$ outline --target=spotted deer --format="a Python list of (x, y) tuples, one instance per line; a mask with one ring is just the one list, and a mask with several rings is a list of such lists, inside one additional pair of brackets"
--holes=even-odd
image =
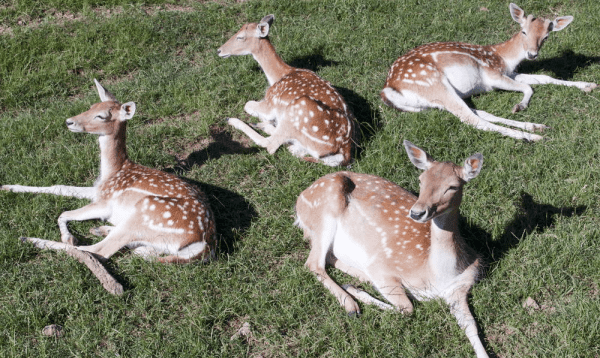
[(252, 54), (263, 70), (270, 86), (267, 90), (264, 98), (259, 101), (248, 101), (243, 109), (252, 116), (258, 117), (262, 121), (254, 126), (270, 136), (264, 137), (238, 118), (229, 118), (228, 123), (248, 136), (258, 145), (265, 148), (272, 155), (282, 144), (289, 144), (288, 148), (293, 155), (312, 162), (319, 162), (329, 166), (347, 165), (351, 162), (354, 127), (354, 119), (343, 98), (331, 84), (318, 76), (312, 71), (289, 66), (278, 56), (268, 37), (270, 28), (274, 20), (274, 15), (267, 15), (258, 23), (250, 23), (243, 25), (239, 31), (216, 51), (221, 58)]
[(509, 7), (511, 16), (521, 27), (521, 31), (505, 42), (499, 44), (484, 46), (458, 42), (442, 42), (423, 45), (412, 50), (397, 59), (391, 67), (381, 95), (386, 104), (401, 111), (418, 112), (428, 108), (444, 109), (455, 115), (462, 121), (479, 129), (498, 132), (506, 136), (533, 141), (541, 140), (542, 136), (496, 125), (498, 123), (529, 131), (542, 131), (548, 128), (546, 125), (516, 121), (494, 116), (484, 111), (469, 108), (462, 99), (480, 93), (497, 89), (522, 92), (524, 96), (521, 102), (514, 106), (512, 113), (519, 112), (527, 107), (533, 92), (530, 85), (539, 84), (552, 84), (576, 87), (588, 93), (598, 86), (594, 83), (565, 81), (555, 79), (545, 75), (517, 74), (514, 69), (525, 59), (534, 60), (550, 32), (562, 30), (574, 20), (572, 16), (559, 17), (554, 20), (535, 18), (531, 15), (525, 16), (524, 11), (512, 2)]
[(196, 187), (173, 175), (136, 164), (128, 159), (126, 148), (126, 121), (132, 118), (137, 107), (134, 102), (121, 103), (109, 92), (102, 87), (98, 81), (94, 80), (102, 102), (92, 105), (88, 111), (66, 120), (67, 128), (73, 132), (82, 132), (98, 135), (100, 148), (100, 174), (93, 187), (81, 187), (58, 185), (47, 187), (36, 187), (16, 185), (3, 185), (0, 189), (15, 192), (44, 193), (93, 200), (90, 204), (76, 210), (63, 212), (58, 219), (62, 242), (33, 238), (21, 238), (41, 249), (65, 250), (76, 244), (76, 238), (68, 231), (68, 222), (95, 219), (105, 220), (115, 226), (103, 226), (90, 230), (93, 234), (106, 237), (98, 243), (88, 246), (76, 246), (81, 250), (94, 254), (101, 259), (107, 259), (123, 247), (133, 248), (135, 253), (147, 259), (156, 258), (163, 263), (184, 263), (196, 259), (207, 260), (214, 256), (215, 244), (215, 222), (205, 194)]
[[(467, 302), (467, 295), (480, 273), (480, 259), (465, 243), (459, 233), (458, 220), (464, 185), (479, 174), (484, 158), (478, 153), (468, 157), (462, 167), (449, 162), (436, 162), (424, 151), (405, 140), (404, 145), (412, 163), (423, 172), (420, 177), (420, 193), (418, 198), (403, 188), (381, 177), (344, 171), (330, 174), (320, 178), (301, 193), (296, 203), (296, 223), (310, 240), (311, 248), (306, 265), (336, 298), (349, 314), (360, 313), (360, 308), (352, 297), (368, 304), (373, 304), (383, 309), (396, 309), (404, 313), (412, 313), (413, 307), (409, 296), (417, 300), (441, 298), (446, 302), (470, 341), (478, 357), (488, 357), (478, 336), (476, 324)], [(341, 287), (329, 277), (325, 269), (328, 264), (362, 281), (370, 282), (391, 305), (381, 301), (350, 285)]]

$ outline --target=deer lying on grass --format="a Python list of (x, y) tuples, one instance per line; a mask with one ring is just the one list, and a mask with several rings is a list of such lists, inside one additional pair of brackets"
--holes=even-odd
[(530, 85), (539, 84), (554, 84), (576, 87), (588, 93), (598, 86), (594, 83), (563, 81), (544, 75), (519, 74), (513, 71), (524, 59), (535, 60), (550, 31), (561, 31), (574, 20), (572, 16), (559, 17), (552, 21), (525, 15), (523, 10), (511, 2), (509, 7), (512, 18), (521, 25), (521, 31), (504, 43), (485, 46), (456, 42), (445, 42), (422, 45), (410, 51), (396, 60), (390, 70), (381, 97), (386, 104), (401, 111), (418, 112), (428, 108), (444, 109), (458, 117), (461, 121), (483, 130), (495, 131), (514, 138), (535, 141), (542, 139), (540, 135), (525, 132), (500, 126), (492, 123), (498, 123), (530, 131), (541, 131), (549, 127), (545, 125), (511, 120), (494, 116), (486, 112), (469, 108), (462, 99), (480, 93), (497, 89), (522, 92), (524, 96), (522, 101), (513, 107), (513, 113), (523, 110), (527, 107), (533, 92)]
[(17, 192), (43, 193), (89, 199), (93, 202), (77, 210), (63, 212), (58, 219), (62, 242), (31, 238), (21, 238), (43, 249), (67, 250), (76, 244), (76, 239), (69, 231), (67, 225), (69, 221), (80, 221), (94, 219), (106, 220), (115, 226), (103, 226), (90, 230), (93, 234), (106, 237), (101, 241), (90, 246), (77, 246), (81, 250), (92, 253), (101, 259), (107, 259), (123, 247), (134, 249), (134, 253), (149, 259), (155, 257), (163, 263), (188, 262), (195, 259), (207, 260), (214, 256), (215, 244), (215, 221), (205, 195), (197, 188), (170, 174), (133, 163), (128, 159), (126, 149), (126, 121), (133, 117), (136, 107), (134, 102), (120, 103), (94, 79), (102, 102), (93, 105), (88, 111), (66, 120), (67, 128), (73, 132), (83, 132), (99, 135), (100, 153), (100, 175), (93, 187), (79, 187), (58, 185), (49, 187), (33, 187), (17, 185), (3, 185), (0, 189)]
[[(406, 293), (418, 300), (441, 298), (448, 303), (459, 324), (465, 331), (478, 357), (488, 357), (478, 336), (476, 324), (467, 304), (467, 296), (480, 271), (480, 259), (464, 242), (459, 233), (458, 222), (464, 184), (478, 175), (483, 163), (483, 156), (478, 153), (466, 159), (463, 167), (447, 162), (435, 162), (428, 154), (408, 141), (403, 142), (412, 164), (425, 171), (420, 176), (420, 194), (418, 198), (392, 182), (373, 175), (344, 172), (332, 173), (319, 179), (301, 193), (296, 203), (297, 225), (303, 229), (305, 237), (310, 238), (311, 250), (306, 265), (336, 298), (349, 314), (359, 313), (359, 307), (352, 297), (369, 304), (374, 304), (383, 309), (396, 309), (405, 313), (412, 312), (413, 306)], [(330, 264), (348, 274), (371, 283), (391, 305), (387, 304), (352, 286), (341, 287), (330, 278), (325, 270), (326, 264)]]
[(319, 162), (329, 166), (348, 165), (351, 161), (351, 154), (354, 129), (354, 119), (341, 95), (326, 81), (317, 76), (314, 72), (289, 66), (278, 56), (268, 37), (270, 27), (274, 19), (274, 15), (268, 15), (262, 19), (260, 23), (247, 23), (216, 52), (223, 58), (242, 55), (252, 54), (263, 70), (270, 85), (261, 101), (248, 101), (244, 108), (247, 113), (262, 120), (254, 126), (271, 136), (266, 138), (260, 135), (245, 123), (236, 118), (229, 118), (228, 123), (246, 134), (258, 145), (267, 149), (271, 155), (283, 144), (289, 144), (288, 148), (293, 155), (312, 162)]

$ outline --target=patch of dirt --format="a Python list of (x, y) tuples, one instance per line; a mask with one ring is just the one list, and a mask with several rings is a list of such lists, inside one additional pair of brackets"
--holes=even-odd
[[(178, 168), (188, 172), (194, 165), (201, 166), (209, 159), (217, 159), (224, 155), (243, 154), (248, 154), (258, 152), (257, 148), (252, 147), (252, 141), (245, 136), (232, 134), (224, 128), (217, 125), (210, 126), (210, 137), (199, 137), (194, 141), (190, 143), (179, 142), (176, 146), (177, 150), (172, 150), (168, 152), (178, 160)], [(185, 116), (184, 120), (189, 120), (194, 117), (194, 114)]]
[[(17, 26), (35, 29), (46, 23), (50, 23), (54, 25), (63, 25), (68, 22), (79, 21), (83, 21), (86, 17), (81, 13), (74, 13), (69, 11), (63, 12), (53, 9), (44, 10), (42, 17), (33, 18), (27, 14), (21, 15), (17, 18)], [(195, 10), (193, 6), (189, 5), (169, 4), (154, 6), (142, 6), (141, 8), (148, 16), (153, 16), (161, 12), (191, 12)], [(102, 7), (91, 10), (99, 16), (107, 18), (124, 13), (125, 11), (121, 5), (116, 7), (106, 8)], [(0, 26), (0, 35), (4, 35), (13, 36), (13, 28), (9, 26)], [(6, 7), (0, 7), (0, 8), (8, 8)]]
[(6, 35), (11, 36), (13, 35), (13, 31), (12, 28), (5, 26), (1, 26), (0, 24), (0, 35)]

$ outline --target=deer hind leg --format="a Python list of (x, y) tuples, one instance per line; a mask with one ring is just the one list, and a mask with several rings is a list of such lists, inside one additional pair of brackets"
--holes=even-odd
[(391, 87), (386, 87), (382, 90), (381, 95), (382, 99), (386, 105), (401, 111), (412, 112), (419, 112), (428, 108), (437, 107), (415, 93), (407, 90), (399, 92)]
[(597, 88), (597, 84), (593, 83), (577, 81), (567, 81), (555, 79), (549, 76), (545, 75), (516, 74), (514, 77), (515, 81), (529, 85), (546, 84), (551, 84), (567, 86), (576, 87), (586, 92), (590, 92), (596, 88)]
[(210, 249), (205, 241), (200, 242), (196, 242), (178, 250), (175, 254), (161, 257), (158, 257), (158, 260), (163, 263), (188, 263), (194, 260), (199, 259), (203, 262), (207, 262), (215, 257), (215, 251)]
[[(360, 313), (359, 306), (347, 292), (329, 277), (325, 269), (327, 257), (333, 242), (337, 225), (335, 220), (331, 218), (326, 218), (322, 220), (320, 230), (315, 231), (311, 230), (313, 233), (318, 232), (319, 238), (311, 238), (311, 250), (305, 265), (309, 270), (316, 274), (319, 281), (335, 296), (338, 301), (345, 309), (347, 313), (351, 315)], [(302, 227), (306, 233), (307, 228)]]

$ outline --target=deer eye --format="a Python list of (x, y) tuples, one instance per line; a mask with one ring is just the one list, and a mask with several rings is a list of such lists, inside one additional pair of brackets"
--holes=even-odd
[(97, 114), (94, 119), (97, 120), (102, 121), (106, 121), (110, 118), (110, 114)]
[(525, 36), (527, 36), (527, 33), (524, 31), (520, 32)]
[(238, 36), (236, 39), (240, 41), (245, 41), (246, 37), (244, 36)]
[(447, 188), (446, 192), (451, 191), (455, 191), (459, 190), (459, 187), (457, 186), (451, 186)]

